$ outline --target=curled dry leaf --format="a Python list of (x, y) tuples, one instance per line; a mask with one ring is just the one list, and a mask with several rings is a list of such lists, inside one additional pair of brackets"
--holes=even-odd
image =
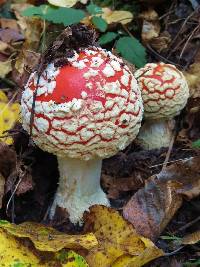
[(11, 63), (13, 62), (10, 60), (6, 60), (8, 61), (0, 62), (0, 78), (5, 78), (7, 74), (11, 72), (12, 68)]
[(181, 243), (185, 245), (194, 244), (195, 244), (200, 241), (200, 230), (199, 230), (195, 232), (187, 235), (182, 238)]
[(200, 62), (196, 62), (190, 66), (188, 70), (189, 71), (185, 71), (184, 74), (187, 80), (190, 90), (190, 94), (192, 98), (200, 98), (200, 74), (199, 76), (200, 70)]
[(116, 23), (126, 24), (132, 21), (133, 17), (133, 14), (130, 12), (129, 11), (117, 10), (114, 11), (109, 8), (102, 8), (102, 12), (103, 12), (101, 15), (104, 20), (109, 24)]
[(159, 36), (161, 26), (160, 25), (159, 19), (158, 15), (156, 11), (152, 9), (149, 9), (149, 10), (142, 12), (139, 17), (142, 18), (143, 22), (142, 31), (142, 40), (146, 43), (150, 42), (153, 39)]
[(183, 195), (190, 199), (199, 195), (200, 193), (200, 172), (199, 174), (200, 157), (197, 157), (173, 164), (157, 175), (150, 177), (147, 181), (144, 188), (138, 190), (124, 207), (123, 212), (124, 217), (133, 224), (138, 233), (153, 240), (157, 238), (164, 229), (173, 216), (180, 207), (183, 200)]
[(98, 244), (97, 240), (94, 234), (90, 233), (83, 235), (68, 235), (60, 232), (50, 227), (45, 226), (37, 223), (29, 222), (25, 222), (21, 224), (17, 225), (8, 222), (6, 223), (0, 224), (0, 227), (5, 230), (10, 234), (16, 237), (25, 237), (30, 239), (38, 250), (43, 251), (55, 252), (59, 251), (64, 248), (73, 249), (83, 249), (88, 250), (94, 248)]
[(126, 221), (120, 216), (118, 212), (110, 208), (103, 206), (96, 205), (90, 208), (90, 213), (86, 215), (85, 222), (86, 220), (85, 230), (93, 232), (97, 238), (99, 244), (90, 250), (86, 258), (87, 262), (88, 262), (90, 267), (126, 267), (130, 266), (139, 267), (152, 260), (163, 255), (163, 251), (159, 249), (149, 240), (137, 234), (135, 229), (133, 228), (131, 224)]

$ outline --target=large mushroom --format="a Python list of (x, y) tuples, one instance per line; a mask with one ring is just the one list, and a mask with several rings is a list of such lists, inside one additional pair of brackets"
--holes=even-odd
[(137, 138), (142, 147), (146, 149), (154, 149), (164, 147), (168, 147), (170, 143), (174, 126), (174, 122), (173, 118), (178, 115), (185, 106), (187, 102), (189, 95), (189, 89), (185, 78), (181, 71), (180, 71), (174, 66), (170, 64), (166, 64), (161, 62), (162, 63), (148, 63), (142, 68), (136, 71), (134, 75), (138, 82), (139, 86), (141, 90), (144, 107), (144, 123), (140, 130), (139, 134)]
[(37, 85), (38, 76), (37, 71), (31, 74), (23, 93), (21, 103), (23, 128), (30, 133), (30, 119), (32, 111), (34, 91), (36, 93), (32, 134), (33, 141), (43, 150), (56, 155), (57, 157), (60, 176), (59, 183), (50, 214), (52, 219), (57, 206), (65, 209), (68, 213), (72, 223), (81, 223), (83, 213), (92, 205), (96, 204), (109, 205), (109, 201), (100, 186), (100, 177), (101, 173), (102, 159), (110, 157), (126, 147), (136, 136), (139, 130), (141, 123), (143, 110), (143, 106), (140, 92), (136, 80), (129, 69), (122, 60), (111, 53), (95, 46), (71, 52), (72, 56), (67, 58), (67, 64), (60, 67), (55, 67), (55, 63), (51, 63), (44, 69)]

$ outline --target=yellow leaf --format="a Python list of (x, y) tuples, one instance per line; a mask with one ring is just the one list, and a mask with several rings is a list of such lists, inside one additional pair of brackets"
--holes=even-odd
[[(13, 237), (11, 235), (7, 234), (5, 230), (1, 229), (0, 230), (0, 258), (1, 266), (9, 267), (13, 266), (13, 267), (17, 265), (27, 267), (31, 265), (31, 267), (35, 267), (39, 266), (42, 267), (46, 267), (48, 266), (40, 263), (39, 265), (40, 260), (25, 246), (23, 245)], [(21, 264), (21, 265), (18, 264), (22, 263)]]
[(8, 99), (5, 93), (1, 90), (0, 91), (0, 102), (8, 102)]
[(20, 241), (10, 234), (5, 230), (1, 229), (2, 228), (7, 225), (10, 225), (10, 223), (6, 221), (0, 221), (0, 262), (0, 266), (9, 267), (13, 267), (17, 266), (24, 267), (52, 267), (56, 266), (65, 267), (89, 267), (87, 263), (83, 257), (72, 251), (68, 251), (62, 250), (56, 253), (38, 253), (34, 247), (24, 245), (28, 243), (23, 241), (25, 240), (20, 240)]
[(80, 0), (48, 0), (49, 3), (56, 6), (63, 7), (68, 7), (68, 8), (73, 6)]
[[(88, 225), (90, 231), (92, 230), (97, 238), (99, 245), (89, 251), (89, 253), (86, 259), (91, 267), (126, 267), (130, 266), (139, 267), (152, 260), (163, 255), (163, 251), (157, 248), (153, 243), (153, 242), (137, 234), (133, 226), (122, 218), (117, 211), (103, 206), (94, 206), (90, 209), (90, 213), (87, 218), (86, 223), (86, 230)], [(90, 228), (92, 224), (92, 229)]]
[(1, 225), (0, 226), (4, 229), (9, 233), (17, 237), (25, 237), (30, 239), (38, 250), (43, 251), (56, 252), (64, 248), (73, 249), (84, 249), (88, 250), (92, 248), (97, 245), (97, 241), (95, 236), (91, 233), (84, 235), (68, 235), (60, 232), (50, 227), (47, 227), (37, 223), (29, 222), (24, 222), (24, 223), (17, 225), (9, 223)]
[(107, 8), (103, 8), (102, 11), (103, 11), (102, 18), (105, 19), (108, 24), (115, 23), (127, 24), (127, 23), (131, 22), (133, 18), (133, 14), (131, 12), (127, 11), (117, 10), (119, 11), (112, 11), (111, 9)]
[[(7, 134), (8, 135), (6, 131), (10, 130), (14, 125), (17, 120), (18, 120), (20, 112), (20, 104), (16, 103), (12, 104), (0, 102), (0, 141), (4, 142), (9, 145), (12, 144), (13, 140), (11, 137), (7, 137)], [(6, 137), (2, 137), (5, 135)]]
[(6, 75), (12, 70), (11, 61), (12, 60), (6, 60), (8, 61), (0, 62), (0, 78), (5, 78)]

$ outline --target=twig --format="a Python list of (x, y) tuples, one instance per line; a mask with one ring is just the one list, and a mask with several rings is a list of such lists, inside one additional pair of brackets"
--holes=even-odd
[(175, 233), (180, 232), (186, 229), (194, 224), (200, 220), (200, 216), (197, 217), (197, 218), (189, 222), (183, 226), (179, 228), (179, 229), (174, 232)]
[(148, 44), (147, 43), (147, 48), (156, 56), (160, 59), (164, 61), (165, 62), (175, 65), (179, 67), (183, 67), (181, 65), (177, 64), (174, 62), (173, 62), (170, 60), (164, 57), (159, 54)]
[(6, 208), (6, 214), (8, 214), (8, 211), (10, 203), (14, 196), (18, 188), (20, 183), (21, 183), (22, 179), (22, 177), (21, 177), (15, 187), (15, 188), (12, 193), (7, 203)]
[(174, 251), (173, 251), (169, 253), (165, 253), (164, 256), (167, 257), (165, 256), (169, 257), (167, 256), (173, 256), (174, 255), (182, 249), (185, 247), (183, 246), (180, 247)]
[(184, 45), (183, 49), (182, 50), (179, 58), (181, 59), (182, 56), (189, 42), (193, 36), (196, 31), (197, 29), (198, 31), (199, 26), (198, 24), (198, 26), (194, 28), (194, 29), (190, 35), (188, 39)]
[[(167, 164), (168, 164), (171, 163), (169, 164), (181, 161), (183, 161), (194, 158), (195, 157), (188, 157), (190, 158), (176, 159), (178, 160), (168, 161)], [(162, 163), (154, 165), (153, 165), (148, 168), (153, 168), (158, 167), (164, 164)]]
[(175, 130), (172, 134), (169, 146), (165, 159), (163, 163), (163, 166), (161, 171), (164, 171), (165, 170), (169, 160), (171, 153), (173, 147), (176, 134)]

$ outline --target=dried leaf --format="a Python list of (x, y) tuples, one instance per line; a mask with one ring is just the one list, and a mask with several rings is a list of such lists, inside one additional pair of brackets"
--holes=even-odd
[(56, 6), (63, 7), (69, 7), (69, 8), (73, 6), (78, 2), (80, 1), (76, 0), (48, 0), (49, 3)]
[(136, 229), (138, 233), (153, 240), (157, 238), (164, 229), (173, 216), (180, 207), (184, 196), (186, 196), (190, 199), (199, 195), (200, 193), (200, 172), (199, 174), (200, 157), (197, 157), (173, 164), (157, 175), (150, 177), (147, 181), (145, 187), (137, 191), (125, 206), (123, 210), (123, 214), (126, 219), (131, 222)]
[(6, 75), (12, 70), (12, 66), (11, 65), (12, 61), (10, 60), (6, 60), (8, 61), (0, 62), (0, 78), (5, 78)]
[(200, 98), (200, 74), (199, 76), (200, 70), (200, 62), (195, 62), (194, 64), (190, 65), (189, 70), (185, 72), (184, 73), (185, 76), (187, 80), (190, 90), (190, 94), (192, 98)]
[(16, 103), (12, 104), (0, 102), (0, 135), (1, 139), (0, 140), (8, 145), (13, 143), (13, 141), (12, 137), (9, 137), (7, 131), (11, 129), (19, 118), (20, 110), (20, 104)]
[(5, 28), (8, 28), (13, 29), (17, 31), (19, 30), (18, 23), (17, 25), (17, 20), (13, 19), (11, 19), (1, 18), (0, 20), (1, 28), (7, 29)]
[(1, 228), (5, 230), (9, 233), (17, 237), (26, 237), (30, 239), (34, 244), (36, 248), (41, 251), (49, 251), (56, 252), (64, 248), (77, 249), (84, 249), (88, 250), (92, 248), (97, 245), (97, 241), (94, 234), (90, 233), (85, 235), (68, 235), (60, 232), (50, 227), (46, 227), (43, 225), (31, 222), (25, 222), (21, 224), (17, 225), (7, 222), (7, 223), (0, 225)]
[(127, 11), (118, 10), (112, 11), (111, 9), (107, 8), (102, 8), (102, 10), (103, 14), (101, 15), (104, 20), (109, 24), (113, 23), (117, 23), (126, 24), (132, 21), (133, 17), (133, 14), (131, 12)]
[(7, 28), (8, 29), (1, 29), (0, 32), (0, 40), (7, 43), (10, 43), (24, 40), (24, 36), (20, 33), (17, 31), (16, 30)]
[(150, 9), (148, 10), (143, 12), (138, 16), (143, 19), (142, 34), (142, 40), (146, 43), (150, 42), (153, 39), (159, 36), (161, 25), (160, 27), (159, 17), (156, 11), (152, 9)]
[(0, 52), (1, 52), (5, 51), (8, 47), (8, 44), (2, 41), (0, 41)]
[(98, 240), (99, 245), (90, 250), (88, 255), (87, 255), (86, 259), (91, 267), (108, 267), (113, 266), (117, 267), (122, 266), (120, 267), (130, 266), (139, 267), (152, 260), (158, 257), (163, 255), (162, 250), (158, 249), (151, 241), (137, 234), (135, 230), (130, 223), (126, 222), (119, 214), (118, 212), (110, 208), (105, 207), (96, 205), (90, 208), (90, 213), (86, 215), (86, 224), (85, 229), (88, 230), (93, 231)]
[[(56, 266), (65, 267), (89, 267), (83, 257), (72, 251), (67, 251), (63, 250), (57, 253), (51, 253), (51, 255), (46, 253), (38, 253), (35, 248), (27, 245), (27, 242), (23, 242), (24, 240), (17, 239), (7, 232), (6, 230), (0, 229), (0, 250), (1, 266), (8, 267), (30, 267), (28, 266), (35, 267), (52, 267)], [(6, 225), (10, 223), (4, 221), (0, 221), (0, 226)]]
[(0, 229), (0, 250), (1, 266), (9, 267), (10, 266), (23, 266), (27, 267), (29, 265), (28, 264), (34, 267), (38, 266), (43, 267), (48, 266), (43, 264), (38, 263), (41, 261), (34, 254), (34, 253), (30, 251), (27, 247), (23, 245), (13, 237), (12, 236), (8, 234), (2, 229)]
[(195, 244), (200, 241), (200, 230), (197, 231), (191, 234), (189, 234), (183, 237), (181, 243), (185, 245), (194, 244)]

